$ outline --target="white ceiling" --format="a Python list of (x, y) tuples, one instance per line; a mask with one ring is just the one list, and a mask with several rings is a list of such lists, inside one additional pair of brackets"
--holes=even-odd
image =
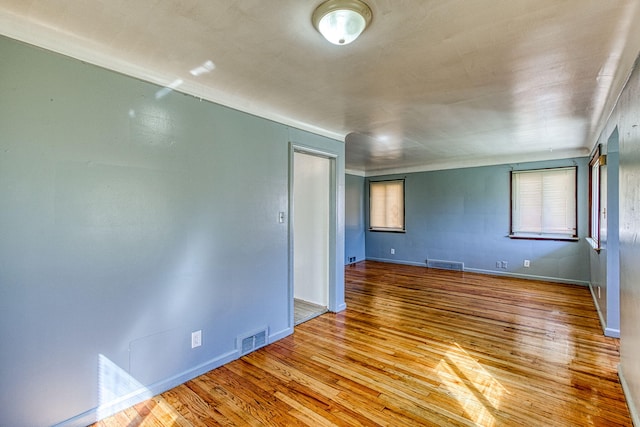
[(324, 40), (311, 25), (311, 13), (322, 0), (0, 0), (0, 33), (71, 56), (267, 118), (344, 141), (348, 170), (371, 174), (505, 163), (588, 155), (623, 86), (640, 48), (640, 0), (366, 0), (374, 13), (372, 24), (359, 39), (347, 46), (334, 46)]

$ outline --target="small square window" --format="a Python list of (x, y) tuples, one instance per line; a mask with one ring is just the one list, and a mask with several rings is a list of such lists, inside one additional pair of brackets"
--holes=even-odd
[(400, 180), (378, 181), (370, 181), (369, 186), (370, 205), (369, 214), (369, 229), (373, 231), (382, 231), (405, 232), (404, 187), (404, 179)]

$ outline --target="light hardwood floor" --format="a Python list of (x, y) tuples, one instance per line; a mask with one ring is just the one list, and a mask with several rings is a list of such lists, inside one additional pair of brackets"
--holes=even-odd
[(327, 308), (319, 305), (302, 300), (294, 299), (294, 325), (298, 325), (305, 322), (310, 320), (326, 312), (327, 312)]
[(164, 426), (263, 425), (293, 426), (364, 425), (409, 426), (413, 425), (458, 426), (626, 426), (632, 425), (616, 372), (618, 360), (618, 340), (603, 336), (589, 290), (583, 287), (371, 262), (362, 262), (346, 268), (346, 311), (338, 314), (327, 313), (296, 327), (294, 334), (103, 421), (96, 426)]

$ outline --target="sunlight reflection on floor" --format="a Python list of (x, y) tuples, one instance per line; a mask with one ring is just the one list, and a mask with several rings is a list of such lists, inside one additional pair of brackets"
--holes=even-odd
[(499, 408), (503, 395), (509, 392), (498, 381), (460, 346), (456, 343), (448, 351), (436, 367), (435, 371), (452, 397), (456, 398), (467, 417), (479, 425), (490, 427), (496, 425), (494, 414)]

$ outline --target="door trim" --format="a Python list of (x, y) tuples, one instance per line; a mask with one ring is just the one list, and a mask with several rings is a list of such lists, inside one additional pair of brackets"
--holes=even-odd
[(291, 142), (289, 152), (289, 198), (288, 227), (289, 231), (288, 252), (288, 286), (289, 308), (289, 327), (294, 328), (294, 229), (294, 154), (298, 153), (320, 157), (330, 160), (329, 209), (330, 216), (329, 221), (329, 231), (328, 282), (328, 310), (334, 313), (345, 309), (344, 304), (337, 307), (336, 298), (337, 281), (335, 268), (337, 257), (336, 245), (338, 233), (339, 216), (338, 211), (338, 192), (337, 185), (339, 181), (337, 175), (337, 155), (333, 153)]

